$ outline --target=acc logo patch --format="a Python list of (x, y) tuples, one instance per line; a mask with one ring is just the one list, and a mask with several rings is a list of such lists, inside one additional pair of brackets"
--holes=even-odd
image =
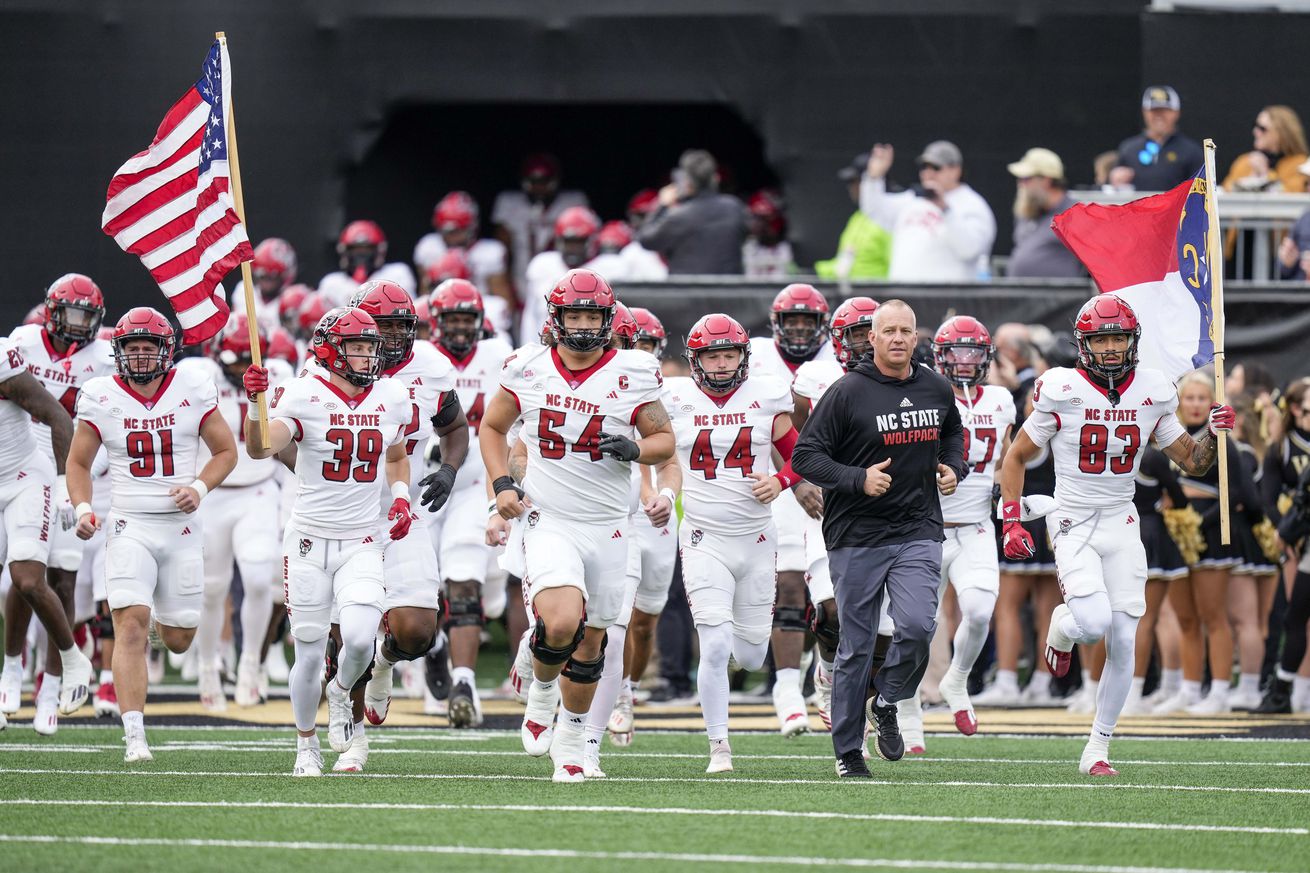
[(690, 539), (691, 546), (697, 546), (703, 539), (703, 531), (699, 529), (694, 529), (691, 534)]
[(303, 538), (299, 540), (299, 556), (304, 557), (312, 550), (313, 542), (311, 539)]

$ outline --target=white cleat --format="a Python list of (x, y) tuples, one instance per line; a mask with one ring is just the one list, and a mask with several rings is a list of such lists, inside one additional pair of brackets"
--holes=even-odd
[(951, 710), (957, 730), (964, 736), (973, 736), (977, 731), (978, 721), (968, 694), (967, 687), (968, 675), (950, 667), (940, 682), (938, 688), (944, 700)]
[(323, 764), (320, 747), (306, 747), (298, 750), (294, 767), (292, 773), (293, 777), (321, 777)]
[(153, 756), (148, 746), (145, 735), (141, 733), (136, 735), (128, 735), (123, 738), (126, 744), (124, 756), (124, 762), (129, 764), (133, 763), (153, 761)]
[(8, 722), (7, 717), (3, 711), (0, 711), (0, 731), (4, 731), (8, 727)]
[(1227, 713), (1231, 711), (1228, 687), (1212, 687), (1210, 692), (1198, 701), (1186, 708), (1186, 713), (1190, 715), (1214, 715)]
[(558, 783), (582, 783), (586, 778), (583, 766), (576, 764), (564, 764), (556, 767), (552, 777), (552, 781)]
[[(926, 745), (923, 722), (923, 712), (920, 698), (917, 692), (914, 696), (897, 702), (897, 721), (905, 749), (904, 755), (923, 755), (926, 751)], [(870, 735), (866, 731), (866, 744)]]
[(331, 768), (335, 772), (363, 772), (367, 762), (369, 749), (366, 732), (361, 731), (355, 734), (349, 749), (338, 757)]
[(41, 689), (35, 700), (35, 715), (33, 719), (33, 729), (39, 734), (45, 736), (54, 736), (58, 729), (58, 706), (60, 698), (60, 678), (45, 674)]
[(350, 695), (348, 690), (342, 688), (335, 677), (326, 684), (326, 696), (328, 704), (329, 718), (328, 737), (330, 746), (334, 752), (345, 753), (350, 747), (354, 731), (354, 725)]
[(543, 689), (533, 680), (528, 686), (527, 703), (521, 730), (521, 739), (525, 752), (534, 757), (539, 757), (550, 751), (555, 731), (555, 717), (560, 698), (560, 690), (558, 680), (547, 689)]
[(369, 724), (377, 726), (383, 724), (389, 711), (395, 673), (393, 664), (380, 656), (374, 660), (372, 676), (366, 687), (364, 699), (364, 715)]
[(91, 682), (94, 670), (92, 662), (78, 649), (63, 668), (62, 684), (59, 699), (59, 711), (63, 714), (73, 714), (87, 702), (90, 696)]
[(16, 713), (21, 705), (21, 700), (23, 673), (21, 665), (17, 662), (6, 662), (12, 663), (13, 667), (7, 666), (0, 673), (0, 712), (8, 714)]
[(288, 683), (290, 667), (286, 659), (285, 649), (281, 641), (275, 641), (270, 647), (265, 663), (266, 681), (270, 679), (279, 684)]
[(831, 730), (832, 677), (823, 667), (821, 662), (816, 668), (814, 679), (816, 698), (816, 708), (820, 718), (826, 729)]
[(1016, 706), (1023, 702), (1023, 692), (1016, 687), (1004, 686), (999, 683), (993, 683), (971, 700), (975, 706), (984, 707), (1005, 707)]
[(1254, 711), (1260, 704), (1262, 699), (1258, 691), (1248, 691), (1244, 692), (1238, 688), (1229, 693), (1228, 702), (1230, 709), (1234, 711)]
[(634, 737), (635, 721), (633, 710), (633, 700), (630, 686), (625, 685), (621, 689), (608, 722), (607, 727), (611, 743), (620, 747), (626, 747), (631, 745)]
[(511, 666), (508, 680), (514, 691), (515, 700), (526, 705), (528, 696), (528, 689), (533, 679), (533, 660), (530, 648), (530, 640), (533, 629), (529, 628), (521, 637), (516, 653), (515, 659)]
[(711, 742), (710, 759), (706, 770), (706, 774), (712, 774), (728, 772), (733, 772), (732, 752), (728, 740), (724, 740), (717, 742)]
[(147, 676), (149, 685), (156, 685), (161, 684), (166, 674), (165, 659), (163, 652), (151, 648), (147, 653)]
[(216, 713), (224, 713), (227, 709), (227, 702), (223, 688), (218, 662), (200, 664), (198, 675), (198, 686), (200, 703), (205, 712)]
[(1098, 742), (1089, 740), (1080, 758), (1079, 770), (1082, 774), (1095, 777), (1117, 777), (1120, 773), (1109, 764), (1108, 743)]
[(774, 707), (780, 726), (780, 732), (783, 737), (792, 738), (807, 733), (809, 729), (808, 715), (805, 701), (799, 687), (791, 684), (775, 683), (772, 694)]
[(584, 751), (583, 762), (584, 777), (588, 780), (593, 779), (602, 779), (606, 778), (606, 773), (601, 769), (599, 751), (593, 751), (593, 747), (598, 744), (588, 743)]
[(1096, 713), (1097, 699), (1099, 683), (1092, 681), (1084, 685), (1068, 704), (1066, 708), (1067, 712), (1074, 714), (1087, 715)]
[(1129, 695), (1121, 711), (1121, 716), (1138, 716), (1150, 714), (1151, 708), (1150, 703), (1141, 695), (1140, 690), (1136, 691), (1130, 690)]
[(1185, 712), (1191, 706), (1198, 702), (1200, 699), (1180, 689), (1179, 690), (1160, 701), (1151, 712), (1155, 715), (1171, 715)]
[(263, 702), (264, 698), (261, 694), (259, 685), (261, 670), (258, 654), (242, 655), (238, 664), (234, 701), (237, 706), (245, 708), (256, 706)]

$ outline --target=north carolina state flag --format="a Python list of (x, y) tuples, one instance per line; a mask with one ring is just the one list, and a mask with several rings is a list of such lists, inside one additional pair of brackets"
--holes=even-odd
[(1078, 203), (1053, 219), (1053, 232), (1085, 265), (1101, 292), (1118, 295), (1133, 308), (1143, 327), (1138, 357), (1142, 365), (1160, 370), (1175, 381), (1191, 370), (1204, 366), (1214, 359), (1215, 303), (1212, 299), (1211, 260), (1208, 245), (1209, 218), (1205, 206), (1206, 177), (1204, 167), (1195, 176), (1170, 191), (1117, 206)]

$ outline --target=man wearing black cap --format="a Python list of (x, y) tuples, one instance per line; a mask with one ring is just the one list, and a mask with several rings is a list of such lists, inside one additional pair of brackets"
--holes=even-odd
[(1131, 185), (1138, 191), (1156, 192), (1169, 190), (1194, 175), (1204, 162), (1204, 154), (1201, 145), (1178, 131), (1181, 103), (1177, 90), (1170, 86), (1150, 86), (1144, 92), (1141, 101), (1144, 131), (1119, 143), (1117, 165), (1111, 171), (1109, 181), (1112, 186)]
[(823, 532), (836, 594), (841, 632), (834, 672), (831, 715), (838, 774), (844, 777), (869, 777), (862, 753), (869, 676), (875, 659), (875, 644), (881, 601), (887, 595), (896, 633), (876, 678), (877, 695), (867, 701), (867, 715), (877, 728), (876, 751), (884, 760), (898, 760), (905, 752), (897, 721), (896, 701), (912, 696), (926, 669), (935, 624), (944, 534), (939, 494), (950, 494), (966, 473), (963, 457), (963, 429), (949, 382), (930, 368), (912, 363), (917, 338), (914, 312), (905, 302), (891, 299), (877, 308), (871, 333), (872, 352), (829, 388), (806, 422), (791, 459), (795, 472), (824, 489)]
[[(842, 280), (883, 279), (888, 277), (890, 258), (891, 234), (857, 208), (850, 218), (840, 237), (836, 255), (831, 259), (816, 262), (814, 270), (821, 278)], [(865, 152), (856, 156), (852, 163), (841, 168), (837, 175), (838, 180), (845, 184), (852, 202), (858, 207), (860, 183), (870, 155)]]

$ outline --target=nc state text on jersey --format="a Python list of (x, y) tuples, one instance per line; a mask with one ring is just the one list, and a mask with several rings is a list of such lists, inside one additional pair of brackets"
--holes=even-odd
[(934, 441), (940, 438), (940, 409), (919, 409), (876, 415), (877, 428), (882, 432), (884, 445), (891, 445)]
[(599, 404), (592, 403), (573, 396), (565, 397), (553, 394), (546, 394), (545, 399), (546, 406), (564, 410), (572, 410), (594, 415), (600, 412)]
[(1137, 421), (1137, 408), (1122, 408), (1100, 409), (1093, 407), (1084, 409), (1085, 421), (1104, 421), (1108, 422)]
[(358, 426), (377, 427), (381, 426), (380, 415), (376, 414), (349, 414), (333, 413), (329, 415), (330, 426)]
[(123, 418), (123, 428), (130, 430), (155, 430), (175, 426), (174, 414), (170, 414), (149, 418)]
[(707, 415), (694, 415), (694, 427), (708, 427), (724, 425), (743, 425), (747, 424), (745, 412), (728, 413)]

